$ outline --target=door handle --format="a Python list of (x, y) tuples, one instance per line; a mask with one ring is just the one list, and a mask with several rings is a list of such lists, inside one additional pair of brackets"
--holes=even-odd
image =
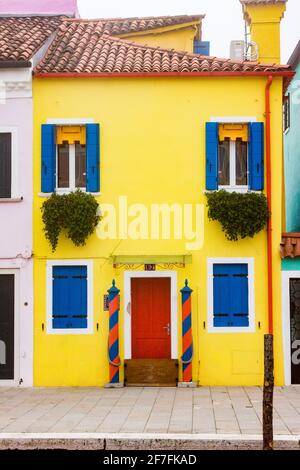
[(166, 330), (167, 330), (167, 335), (170, 336), (170, 323), (168, 323), (168, 325), (164, 327), (162, 328)]
[(126, 309), (127, 312), (130, 316), (131, 314), (131, 302), (128, 302)]

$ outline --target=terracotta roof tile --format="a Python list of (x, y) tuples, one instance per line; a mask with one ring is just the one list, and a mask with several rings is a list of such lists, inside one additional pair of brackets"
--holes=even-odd
[(45, 57), (35, 69), (36, 73), (126, 73), (141, 72), (145, 73), (162, 72), (222, 72), (226, 71), (241, 72), (251, 71), (256, 72), (263, 72), (289, 70), (288, 66), (272, 64), (262, 64), (254, 62), (233, 61), (229, 59), (221, 59), (156, 47), (145, 46), (103, 34), (103, 23), (94, 21), (88, 22), (66, 20), (62, 24)]
[(148, 17), (140, 18), (110, 18), (112, 19), (102, 18), (93, 20), (75, 19), (69, 19), (66, 21), (86, 25), (97, 24), (97, 28), (100, 34), (107, 34), (113, 36), (119, 36), (125, 34), (140, 32), (165, 27), (169, 27), (187, 23), (196, 22), (200, 23), (205, 15), (180, 15), (178, 16)]
[(280, 246), (281, 256), (282, 259), (289, 258), (293, 258), (300, 257), (300, 233), (286, 233), (282, 235), (281, 248)]
[(0, 61), (7, 61), (11, 60), (16, 61), (29, 61), (50, 36), (55, 32), (62, 21), (63, 17), (56, 17), (53, 16), (49, 17), (0, 17)]

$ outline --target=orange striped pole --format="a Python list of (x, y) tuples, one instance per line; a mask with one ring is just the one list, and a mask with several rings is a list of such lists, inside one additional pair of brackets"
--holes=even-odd
[(182, 367), (183, 383), (192, 383), (192, 368), (193, 350), (192, 329), (191, 306), (191, 295), (193, 291), (189, 288), (188, 283), (188, 279), (185, 282), (185, 287), (181, 290), (182, 298), (182, 350), (183, 352), (181, 360), (182, 362)]
[(109, 298), (109, 341), (108, 348), (109, 370), (110, 383), (115, 384), (119, 383), (119, 369), (120, 365), (119, 350), (119, 295), (120, 291), (115, 285), (115, 280), (112, 281), (112, 287), (108, 290)]

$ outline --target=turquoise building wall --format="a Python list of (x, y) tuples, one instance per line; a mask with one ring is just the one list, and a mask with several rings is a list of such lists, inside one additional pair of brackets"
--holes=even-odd
[(285, 153), (285, 162), (284, 166), (285, 174), (285, 187), (286, 219), (286, 232), (300, 232), (300, 63), (296, 70), (296, 74), (288, 89), (288, 93), (290, 93), (290, 129), (286, 132), (284, 137)]
[(282, 271), (300, 271), (300, 258), (297, 258), (293, 259), (286, 259), (282, 260)]

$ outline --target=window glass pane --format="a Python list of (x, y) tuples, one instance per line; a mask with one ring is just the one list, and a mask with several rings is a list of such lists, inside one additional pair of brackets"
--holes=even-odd
[(240, 139), (236, 139), (236, 185), (239, 186), (247, 186), (248, 182), (248, 178), (247, 171), (248, 173), (247, 154), (248, 143), (244, 142)]
[(230, 184), (230, 143), (229, 139), (227, 139), (222, 142), (219, 143), (218, 160), (219, 158), (219, 185), (224, 186), (226, 186)]
[(76, 188), (85, 188), (86, 186), (86, 146), (79, 143), (75, 143), (75, 182)]
[(10, 198), (11, 196), (11, 133), (0, 133), (0, 198)]
[(69, 188), (69, 144), (65, 142), (66, 143), (60, 144), (58, 146), (58, 188)]

